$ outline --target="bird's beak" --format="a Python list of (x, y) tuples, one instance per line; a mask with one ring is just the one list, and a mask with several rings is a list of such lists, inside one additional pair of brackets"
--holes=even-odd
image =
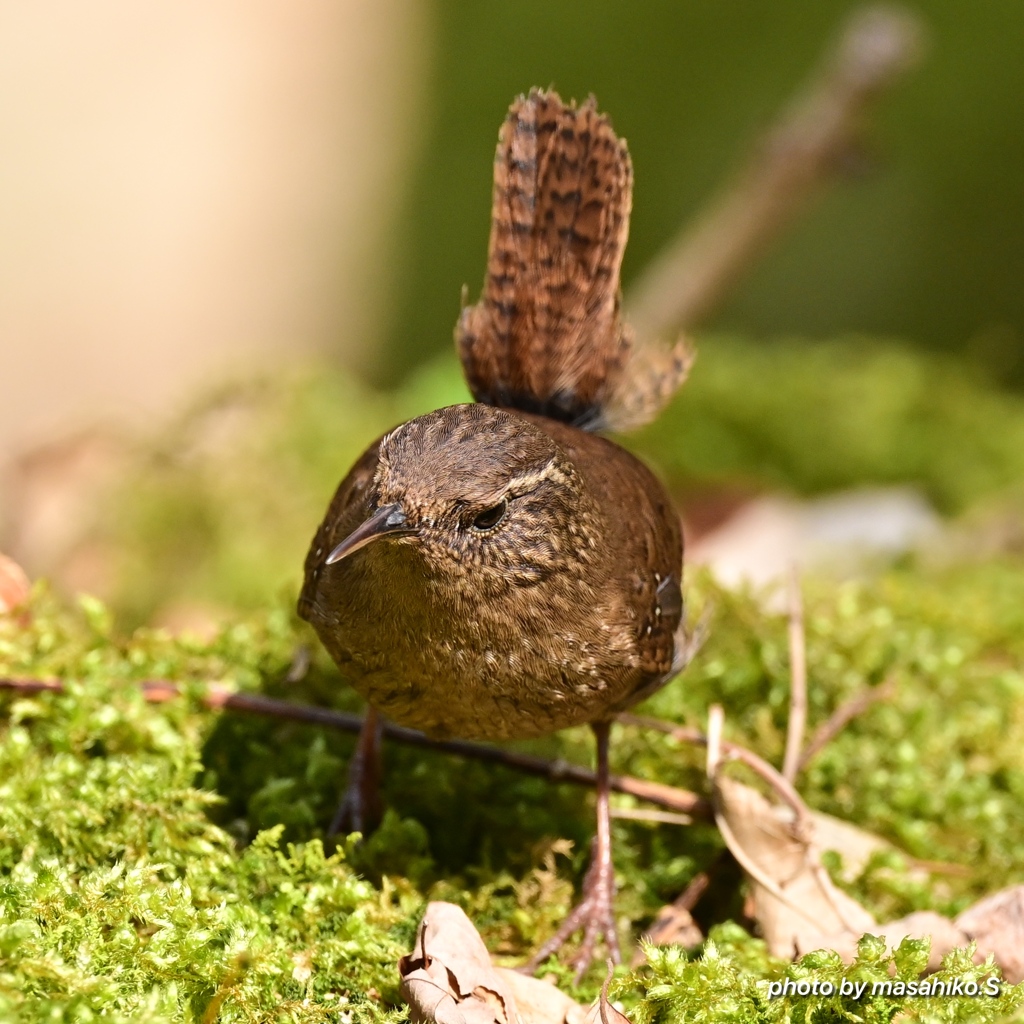
[(330, 552), (325, 561), (325, 565), (331, 565), (382, 537), (414, 533), (415, 529), (408, 524), (406, 515), (398, 502), (381, 507)]

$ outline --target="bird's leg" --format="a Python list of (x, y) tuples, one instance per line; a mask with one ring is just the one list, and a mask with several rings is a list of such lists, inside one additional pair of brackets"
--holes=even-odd
[(348, 769), (346, 790), (336, 810), (327, 835), (355, 832), (367, 833), (375, 828), (381, 817), (380, 793), (382, 724), (378, 713), (373, 707), (368, 707)]
[(617, 964), (622, 961), (614, 919), (614, 869), (612, 860), (609, 797), (610, 792), (608, 755), (610, 722), (605, 721), (592, 724), (597, 744), (597, 827), (590, 866), (584, 880), (582, 900), (571, 912), (553, 937), (540, 948), (523, 969), (532, 972), (566, 942), (573, 933), (582, 928), (583, 932), (582, 943), (571, 964), (576, 969), (576, 982), (580, 980), (594, 958), (595, 947), (599, 938), (604, 937), (610, 958)]

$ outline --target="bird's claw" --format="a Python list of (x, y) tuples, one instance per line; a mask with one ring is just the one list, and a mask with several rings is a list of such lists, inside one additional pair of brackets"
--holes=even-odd
[(616, 965), (622, 961), (616, 928), (613, 905), (615, 890), (614, 875), (610, 860), (595, 856), (584, 880), (582, 899), (570, 913), (556, 932), (534, 955), (522, 969), (526, 973), (534, 973), (541, 964), (562, 947), (573, 934), (582, 929), (583, 935), (580, 947), (569, 963), (575, 971), (574, 980), (578, 984), (594, 959), (598, 941), (603, 938), (610, 958)]

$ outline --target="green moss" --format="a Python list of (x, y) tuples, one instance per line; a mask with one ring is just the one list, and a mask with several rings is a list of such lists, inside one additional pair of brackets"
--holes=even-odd
[(1024, 480), (1024, 401), (1019, 394), (1002, 391), (983, 379), (976, 368), (953, 358), (925, 357), (896, 342), (855, 336), (815, 343), (794, 339), (768, 343), (725, 337), (712, 338), (701, 344), (692, 377), (665, 415), (635, 439), (634, 445), (680, 484), (744, 481), (755, 488), (772, 486), (807, 494), (867, 484), (916, 483), (946, 512), (961, 512), (978, 499)]
[[(550, 785), (497, 768), (392, 746), (387, 752), (385, 788), (391, 810), (380, 833), (363, 845), (327, 855), (320, 844), (352, 740), (303, 725), (211, 712), (197, 699), (198, 685), (213, 681), (300, 698), (333, 690), (348, 703), (330, 666), (318, 654), (304, 689), (284, 682), (300, 631), (285, 609), (243, 618), (206, 646), (145, 629), (123, 639), (103, 607), (90, 599), (69, 610), (39, 592), (29, 614), (0, 620), (0, 673), (65, 680), (67, 692), (0, 698), (0, 1011), (10, 1020), (200, 1020), (212, 998), (223, 999), (219, 1020), (332, 1020), (351, 1010), (354, 1020), (376, 1020), (396, 1006), (396, 959), (408, 949), (425, 898), (446, 898), (466, 906), (496, 954), (518, 958), (552, 931), (582, 874), (594, 812), (575, 787)], [(1022, 564), (1004, 561), (940, 569), (909, 565), (856, 585), (808, 584), (807, 613), (812, 728), (860, 688), (896, 678), (896, 696), (856, 719), (810, 767), (801, 786), (809, 802), (890, 837), (911, 855), (965, 864), (969, 873), (922, 880), (897, 856), (875, 862), (850, 888), (881, 918), (928, 906), (951, 913), (999, 886), (1023, 880), (1024, 821), (1019, 813), (1024, 771), (1020, 753)], [(784, 620), (698, 576), (689, 583), (692, 604), (713, 608), (711, 639), (684, 678), (658, 694), (647, 711), (699, 725), (711, 700), (725, 704), (729, 734), (776, 760), (783, 744), (788, 694)], [(822, 954), (787, 969), (767, 959), (759, 941), (730, 925), (694, 960), (675, 950), (653, 955), (651, 965), (619, 983), (641, 1022), (709, 1015), (745, 1021), (839, 1016), (847, 1004), (766, 998), (768, 979), (861, 976)], [(637, 932), (695, 873), (720, 857), (721, 841), (709, 826), (682, 828), (617, 819), (615, 825), (620, 912)], [(700, 754), (664, 736), (619, 727), (614, 744), (615, 769), (699, 789)], [(732, 869), (720, 870), (697, 915), (707, 927), (742, 914), (741, 885)], [(965, 1016), (949, 1001), (912, 999), (858, 1005), (873, 1020), (908, 1011), (930, 1019)], [(524, 748), (586, 761), (590, 739), (579, 729)], [(145, 702), (139, 683), (156, 677), (180, 682), (186, 696), (157, 706)], [(970, 1004), (984, 1020), (1007, 1016), (1015, 995)], [(578, 995), (592, 997), (601, 972), (597, 968)]]
[(197, 787), (203, 738), (213, 717), (188, 698), (159, 706), (145, 703), (138, 681), (156, 676), (188, 682), (222, 678), (245, 686), (274, 664), (281, 619), (237, 626), (204, 651), (148, 632), (122, 643), (111, 637), (94, 602), (76, 615), (53, 609), (41, 596), (25, 629), (13, 620), (0, 620), (0, 658), (5, 674), (63, 678), (67, 693), (5, 698), (0, 760), (0, 1006), (4, 1020), (188, 1020), (200, 1020), (212, 997), (230, 981), (218, 1020), (336, 1020), (340, 999), (348, 999), (361, 1020), (380, 1017), (373, 991), (392, 1001), (395, 996), (394, 960), (405, 949), (404, 933), (391, 931), (420, 906), (417, 896), (383, 893), (358, 877), (341, 852), (326, 856), (319, 840), (284, 846), (282, 825), (260, 832), (244, 850), (208, 816), (220, 797)]
[[(761, 945), (734, 927), (725, 926), (713, 932), (700, 957), (691, 959), (676, 948), (649, 951), (649, 968), (626, 983), (641, 986), (644, 998), (633, 1013), (636, 1024), (659, 1024), (684, 1020), (710, 1024), (798, 1022), (802, 1024), (861, 1020), (867, 1024), (886, 1024), (898, 1017), (931, 1022), (976, 1021), (1012, 1018), (1021, 1008), (1024, 992), (1018, 987), (995, 984), (986, 988), (986, 979), (993, 977), (992, 964), (974, 965), (968, 951), (956, 951), (946, 956), (940, 970), (927, 978), (929, 996), (906, 994), (909, 983), (917, 983), (928, 959), (928, 943), (906, 939), (896, 950), (887, 950), (884, 941), (868, 936), (861, 940), (855, 960), (847, 966), (836, 954), (825, 951), (809, 953), (792, 965), (770, 960)], [(960, 990), (971, 985), (983, 995), (929, 995), (937, 982), (945, 987), (959, 982)], [(785, 988), (787, 981), (810, 989), (810, 995), (793, 994), (793, 988)], [(859, 999), (854, 997), (860, 986), (865, 986)]]

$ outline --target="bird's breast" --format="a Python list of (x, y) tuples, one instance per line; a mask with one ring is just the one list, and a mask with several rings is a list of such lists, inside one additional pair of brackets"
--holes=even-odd
[(465, 595), (412, 566), (400, 581), (393, 570), (378, 573), (355, 565), (339, 575), (330, 597), (323, 602), (332, 614), (313, 625), (351, 685), (390, 719), (432, 735), (494, 740), (531, 737), (594, 720), (636, 684), (638, 661), (627, 626), (617, 630), (604, 623), (591, 586), (572, 586), (571, 578), (539, 595), (509, 585), (507, 594)]

